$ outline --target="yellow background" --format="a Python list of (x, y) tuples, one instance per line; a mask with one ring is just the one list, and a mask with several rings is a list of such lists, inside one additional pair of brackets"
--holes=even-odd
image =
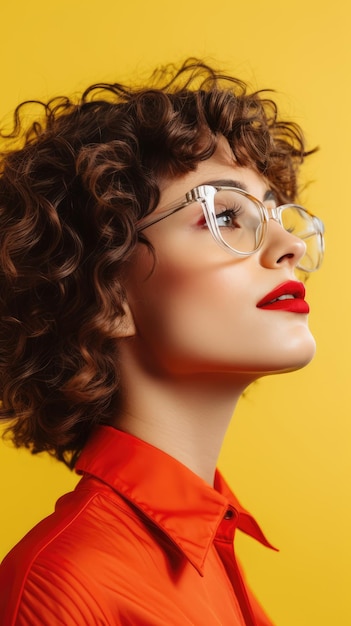
[[(308, 298), (311, 305), (311, 325), (319, 346), (316, 358), (308, 368), (295, 374), (268, 378), (255, 385), (241, 402), (227, 437), (219, 465), (242, 501), (255, 513), (271, 541), (281, 549), (278, 555), (245, 539), (240, 539), (240, 554), (254, 588), (278, 626), (351, 625), (350, 578), (351, 544), (350, 484), (351, 480), (350, 427), (351, 386), (349, 361), (351, 352), (350, 323), (351, 296), (350, 273), (351, 229), (351, 161), (350, 154), (351, 132), (350, 44), (351, 10), (347, 1), (296, 0), (293, 4), (274, 0), (228, 1), (190, 0), (132, 0), (123, 3), (118, 0), (62, 0), (54, 3), (41, 0), (1, 1), (1, 88), (0, 115), (7, 115), (20, 100), (69, 93), (95, 81), (127, 79), (133, 70), (144, 74), (155, 65), (194, 55), (216, 60), (222, 66), (259, 87), (275, 87), (285, 113), (304, 126), (310, 147), (318, 144), (322, 150), (310, 159), (303, 176), (310, 183), (303, 192), (301, 200), (325, 220), (327, 229), (327, 258), (321, 271), (307, 282)], [(56, 497), (74, 485), (75, 477), (51, 459), (34, 457), (0, 444), (1, 557), (38, 520), (51, 511)]]

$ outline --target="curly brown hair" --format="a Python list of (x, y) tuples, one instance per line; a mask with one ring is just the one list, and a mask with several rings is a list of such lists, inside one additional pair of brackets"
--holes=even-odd
[(16, 446), (25, 446), (35, 453), (46, 450), (72, 468), (95, 424), (110, 422), (118, 410), (119, 382), (116, 319), (123, 316), (123, 269), (140, 239), (147, 244), (144, 236), (136, 232), (136, 222), (156, 207), (159, 197), (159, 181), (166, 176), (176, 177), (195, 169), (198, 163), (213, 155), (219, 136), (226, 137), (239, 165), (249, 165), (267, 178), (281, 201), (293, 201), (296, 197), (298, 168), (307, 154), (301, 129), (294, 123), (279, 120), (276, 105), (264, 92), (250, 93), (243, 81), (221, 74), (197, 59), (188, 59), (179, 69), (169, 66), (154, 73), (144, 88), (116, 84), (96, 84), (87, 88), (78, 101), (64, 97), (36, 103), (44, 109), (40, 118), (24, 128), (23, 117), (29, 102), (20, 103), (15, 112), (13, 132), (1, 138), (17, 143), (1, 151), (0, 178), (0, 395), (0, 418), (11, 421), (6, 431)]

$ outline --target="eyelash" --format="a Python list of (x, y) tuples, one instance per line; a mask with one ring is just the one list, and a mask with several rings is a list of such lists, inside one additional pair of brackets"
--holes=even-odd
[[(219, 213), (215, 214), (217, 219), (225, 217), (231, 217), (233, 220), (240, 215), (242, 211), (242, 207), (234, 207), (230, 209), (229, 208), (224, 210)], [(198, 226), (203, 227), (207, 227), (206, 220), (204, 215), (202, 215), (197, 224)]]
[[(234, 208), (230, 209), (226, 209), (220, 213), (216, 215), (216, 218), (219, 219), (219, 218), (228, 217), (232, 218), (232, 220), (239, 216), (240, 215), (241, 209), (239, 208)], [(231, 226), (232, 226), (232, 224), (228, 225)]]

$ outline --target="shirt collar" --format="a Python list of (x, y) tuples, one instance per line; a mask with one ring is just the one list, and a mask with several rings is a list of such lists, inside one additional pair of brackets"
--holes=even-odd
[(237, 527), (266, 546), (271, 547), (255, 520), (240, 504), (218, 471), (216, 473), (214, 488), (178, 461), (164, 452), (133, 436), (108, 426), (99, 426), (82, 452), (76, 466), (77, 473), (90, 475), (107, 484), (140, 511), (171, 539), (201, 574), (207, 553), (214, 539), (218, 528), (229, 506), (235, 509)]

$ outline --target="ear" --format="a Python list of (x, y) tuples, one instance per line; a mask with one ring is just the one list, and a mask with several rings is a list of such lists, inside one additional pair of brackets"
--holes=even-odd
[(123, 304), (122, 304), (124, 312), (123, 316), (116, 320), (116, 334), (115, 332), (117, 338), (125, 338), (135, 336), (136, 332), (136, 328), (133, 315), (127, 300), (124, 300)]

